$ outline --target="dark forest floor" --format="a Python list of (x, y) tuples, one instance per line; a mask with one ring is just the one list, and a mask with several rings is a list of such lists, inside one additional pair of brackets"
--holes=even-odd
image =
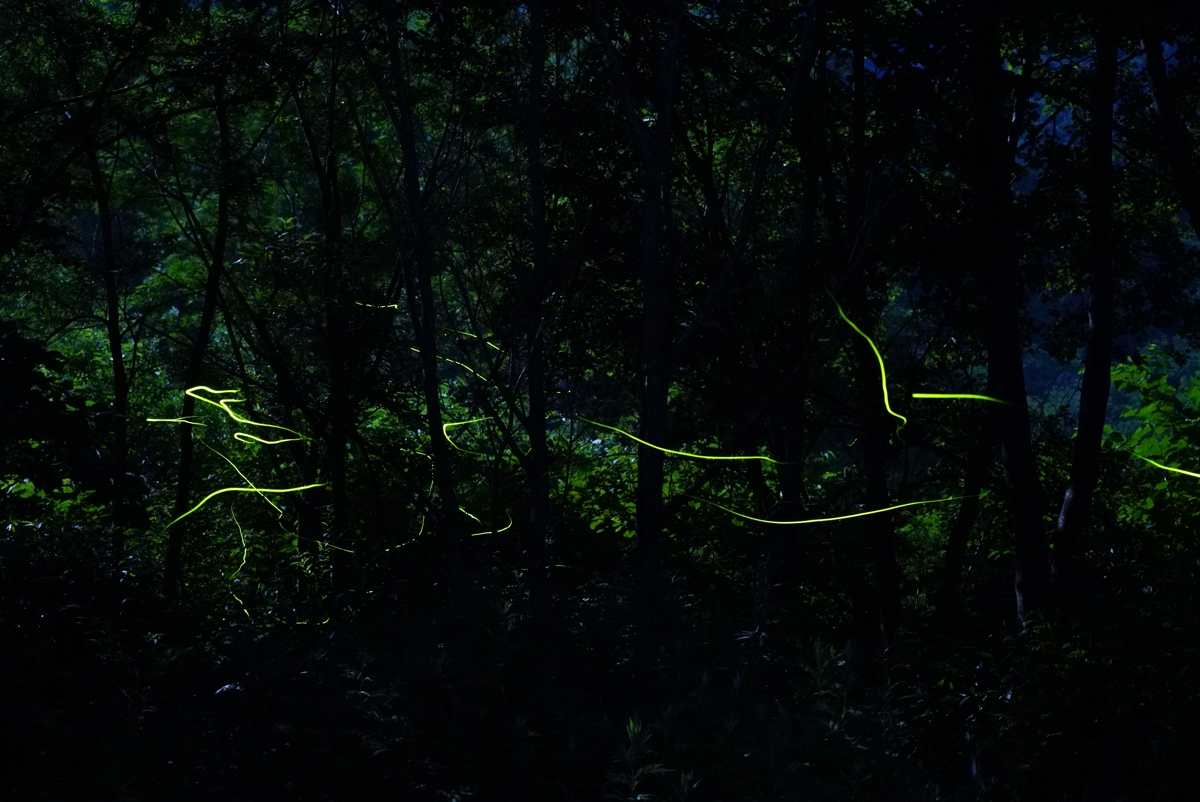
[(736, 632), (738, 617), (712, 598), (697, 609), (678, 602), (669, 623), (676, 634), (652, 668), (633, 667), (627, 595), (619, 577), (560, 590), (558, 638), (534, 643), (517, 594), (481, 591), (475, 607), (484, 611), (455, 638), (431, 598), (426, 609), (408, 608), (399, 596), (356, 599), (326, 621), (263, 626), (214, 618), (210, 607), (167, 608), (150, 593), (122, 591), (98, 574), (85, 576), (31, 554), (6, 553), (0, 640), (0, 684), (5, 702), (3, 798), (70, 800), (670, 799), (925, 800), (1008, 799), (1139, 800), (1200, 798), (1200, 711), (1195, 626), (1168, 604), (1109, 605), (1072, 624), (985, 627), (986, 613), (964, 604), (953, 619), (915, 611), (912, 625), (884, 652), (853, 636), (763, 614), (759, 629)]

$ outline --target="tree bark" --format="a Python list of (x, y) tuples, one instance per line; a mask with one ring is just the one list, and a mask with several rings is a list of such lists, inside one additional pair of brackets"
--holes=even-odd
[(112, 371), (113, 393), (113, 431), (112, 462), (113, 480), (110, 516), (110, 536), (113, 565), (118, 568), (124, 560), (125, 542), (125, 502), (128, 489), (128, 419), (129, 383), (123, 350), (122, 314), (120, 305), (117, 257), (109, 192), (96, 150), (93, 146), (88, 153), (94, 191), (96, 195), (103, 256), (103, 267), (106, 302), (104, 319)]
[(1152, 94), (1160, 122), (1160, 149), (1194, 231), (1200, 235), (1200, 172), (1197, 168), (1194, 147), (1184, 119), (1175, 100), (1162, 51), (1162, 38), (1156, 33), (1143, 39), (1146, 67)]
[[(804, 460), (807, 454), (807, 423), (805, 406), (809, 383), (811, 290), (817, 278), (817, 240), (821, 173), (817, 145), (819, 133), (818, 126), (824, 110), (816, 79), (806, 77), (801, 67), (792, 80), (808, 81), (810, 86), (804, 111), (795, 114), (803, 174), (796, 219), (797, 239), (787, 264), (789, 316), (784, 346), (786, 353), (779, 407), (773, 411), (781, 422), (768, 437), (773, 455), (783, 463), (777, 466), (781, 499), (779, 515), (782, 520), (803, 520), (808, 499), (804, 479)], [(803, 539), (803, 527), (772, 527), (768, 534), (768, 551), (772, 575), (799, 551), (798, 541)], [(819, 17), (806, 20), (800, 65), (814, 65), (819, 59), (824, 30), (823, 21)]]
[[(804, 519), (808, 497), (804, 479), (804, 462), (807, 452), (807, 424), (805, 404), (808, 393), (809, 367), (809, 311), (815, 266), (815, 242), (819, 176), (811, 157), (805, 168), (805, 182), (802, 188), (797, 221), (798, 235), (794, 254), (790, 255), (788, 267), (790, 318), (785, 339), (784, 373), (777, 405), (770, 411), (780, 422), (767, 436), (773, 457), (781, 462), (777, 467), (780, 498), (777, 514), (781, 521)], [(773, 581), (785, 564), (796, 557), (807, 537), (803, 526), (780, 527), (775, 525), (766, 532), (767, 542), (768, 575)], [(805, 138), (801, 152), (812, 154), (812, 136)]]
[[(219, 177), (217, 222), (210, 254), (200, 254), (207, 268), (201, 319), (184, 380), (185, 390), (200, 383), (213, 327), (229, 231), (230, 213), (230, 189), (229, 173), (231, 153), (227, 100), (223, 77), (217, 80), (215, 109), (219, 139)], [(189, 519), (176, 520), (188, 510), (191, 501), (194, 448), (191, 425), (179, 424), (179, 474), (172, 516), (175, 523), (169, 528), (164, 566), (164, 588), (169, 597), (178, 595), (182, 578), (183, 554)], [(181, 417), (187, 419), (194, 415), (196, 402), (192, 395), (185, 395)]]
[[(885, 402), (879, 361), (871, 344), (855, 332), (849, 332), (855, 360), (855, 382), (861, 415), (860, 441), (866, 508), (876, 510), (890, 507), (890, 493), (888, 485), (888, 454), (891, 438), (900, 421), (888, 413)], [(894, 515), (889, 512), (870, 516), (863, 521), (874, 556), (874, 571), (873, 582), (880, 634), (885, 643), (899, 624), (901, 609), (901, 574), (896, 555)], [(869, 323), (875, 317), (865, 312), (866, 285), (862, 282), (849, 288), (849, 295), (857, 301), (849, 311), (857, 325), (865, 331), (871, 331)]]
[(962, 502), (947, 536), (939, 595), (939, 612), (948, 612), (958, 599), (962, 588), (964, 561), (968, 540), (977, 520), (983, 482), (986, 477), (991, 440), (990, 429), (980, 433), (969, 453), (963, 481)]
[(393, 73), (392, 92), (381, 84), (378, 89), (395, 112), (392, 116), (402, 153), (402, 182), (411, 229), (407, 249), (407, 263), (403, 265), (407, 305), (412, 319), (422, 371), (422, 386), (434, 468), (434, 484), (441, 500), (438, 518), (438, 538), (455, 617), (461, 622), (469, 612), (464, 561), (464, 531), (452, 461), (452, 450), (443, 429), (436, 335), (437, 328), (436, 311), (432, 282), (435, 254), (426, 213), (426, 199), (421, 189), (416, 138), (416, 122), (400, 46), (402, 35), (395, 4), (384, 4), (384, 10), (388, 33), (390, 61)]
[(1066, 597), (1075, 586), (1080, 536), (1088, 521), (1097, 478), (1110, 387), (1114, 314), (1114, 284), (1112, 250), (1113, 200), (1112, 129), (1117, 75), (1117, 40), (1111, 24), (1104, 22), (1099, 33), (1095, 63), (1095, 81), (1089, 137), (1089, 247), (1090, 290), (1087, 351), (1080, 394), (1080, 407), (1071, 477), (1065, 493), (1057, 523), (1057, 540), (1054, 551), (1054, 577)]
[(530, 88), (524, 130), (524, 139), (529, 195), (533, 264), (523, 279), (521, 309), (524, 320), (528, 362), (528, 413), (524, 424), (531, 444), (526, 479), (530, 496), (528, 527), (529, 566), (533, 576), (530, 586), (533, 623), (537, 642), (545, 642), (550, 616), (549, 577), (550, 484), (550, 458), (547, 437), (546, 361), (543, 305), (546, 299), (551, 261), (545, 194), (543, 157), (541, 152), (544, 78), (547, 55), (545, 0), (530, 0)]
[(325, 106), (327, 130), (323, 149), (317, 137), (299, 93), (295, 95), (296, 106), (320, 190), (324, 233), (323, 253), (325, 271), (322, 289), (326, 320), (326, 363), (329, 376), (329, 397), (325, 435), (329, 485), (331, 490), (332, 528), (329, 539), (331, 544), (332, 590), (335, 597), (349, 588), (349, 496), (346, 488), (348, 435), (354, 411), (350, 396), (351, 377), (347, 366), (349, 350), (355, 347), (347, 333), (343, 236), (342, 205), (338, 167), (339, 159), (336, 137), (338, 108), (336, 67), (335, 63)]
[(1013, 159), (1007, 141), (1008, 122), (1002, 75), (999, 25), (978, 15), (974, 20), (967, 58), (976, 111), (965, 141), (965, 175), (976, 197), (973, 226), (983, 288), (987, 294), (986, 337), (988, 352), (989, 394), (1007, 402), (995, 411), (1006, 486), (1014, 518), (1015, 592), (1018, 617), (1023, 621), (1030, 612), (1045, 607), (1050, 593), (1049, 547), (1043, 524), (1043, 498), (1031, 440), (1019, 316), (1023, 298), (1019, 252), (1013, 232), (1011, 182)]
[[(641, 282), (641, 368), (642, 378), (640, 438), (661, 446), (669, 440), (668, 393), (671, 381), (674, 348), (667, 319), (669, 288), (665, 249), (669, 218), (670, 152), (677, 79), (681, 61), (685, 8), (681, 0), (663, 0), (667, 33), (657, 70), (658, 82), (653, 100), (657, 117), (652, 130), (647, 130), (635, 103), (624, 62), (616, 49), (597, 1), (591, 25), (602, 46), (615, 83), (622, 113), (639, 157), (642, 191), (641, 229), (639, 251)], [(635, 597), (637, 605), (638, 653), (643, 664), (655, 660), (662, 642), (663, 593), (662, 580), (665, 514), (663, 502), (664, 456), (661, 451), (639, 443), (637, 460)]]

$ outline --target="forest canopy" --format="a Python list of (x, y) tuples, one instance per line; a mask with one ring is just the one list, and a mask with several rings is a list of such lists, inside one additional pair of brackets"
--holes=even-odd
[(25, 759), (2, 787), (17, 798), (438, 799), (969, 799), (1148, 799), (1197, 793), (1197, 618), (1200, 339), (1200, 26), (1174, 5), (796, 0), (522, 2), (48, 0), (0, 6), (0, 647), (15, 657), (0, 674), (20, 713), (3, 751)]

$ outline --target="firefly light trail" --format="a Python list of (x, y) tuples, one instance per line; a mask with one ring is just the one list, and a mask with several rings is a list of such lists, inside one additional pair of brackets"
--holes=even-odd
[(984, 395), (964, 393), (960, 394), (952, 393), (913, 393), (911, 397), (921, 399), (971, 399), (982, 400), (1012, 406), (1016, 406), (1012, 402)]
[[(967, 497), (955, 496), (931, 500), (909, 502), (884, 508), (839, 516), (798, 521), (776, 521), (749, 516), (703, 498), (689, 496), (746, 520), (775, 525), (793, 525), (837, 521), (887, 512), (913, 506), (957, 500)], [(633, 435), (619, 428), (584, 418), (580, 419), (595, 426), (613, 431), (648, 447), (667, 454), (693, 459), (724, 461), (760, 460), (776, 465), (791, 464), (763, 456), (718, 456), (694, 454), (661, 447)], [(884, 405), (887, 413), (900, 420), (903, 427), (909, 419), (892, 409), (887, 384), (886, 367), (881, 352), (872, 339), (849, 318), (831, 291), (826, 289), (840, 316), (852, 329), (866, 340), (879, 364)], [(974, 399), (1009, 405), (1014, 404), (990, 396), (965, 393), (912, 393), (913, 398), (924, 399)]]
[[(225, 395), (239, 392), (235, 390), (218, 390), (205, 386), (195, 386), (185, 390), (185, 394), (197, 400), (218, 408), (236, 422), (246, 425), (283, 431), (296, 437), (270, 440), (237, 431), (233, 437), (240, 442), (253, 442), (265, 445), (271, 445), (307, 440), (303, 435), (286, 427), (253, 421), (240, 415), (228, 406), (234, 403), (243, 403), (244, 399), (223, 399), (215, 401), (200, 394)], [(259, 494), (281, 513), (281, 509), (265, 494), (282, 494), (302, 491), (326, 486), (326, 483), (314, 483), (288, 488), (259, 488), (229, 458), (205, 444), (232, 466), (249, 487), (228, 487), (219, 489), (209, 494), (194, 506), (168, 523), (165, 528), (169, 529), (201, 508), (210, 500), (225, 493), (244, 492)], [(184, 418), (169, 419), (146, 419), (151, 422), (173, 422), (204, 426)]]
[(241, 416), (226, 405), (236, 403), (243, 403), (245, 399), (223, 399), (219, 401), (214, 401), (200, 395), (195, 391), (202, 391), (216, 395), (234, 393), (238, 390), (215, 390), (206, 386), (197, 386), (184, 390), (186, 394), (198, 400), (216, 407), (228, 414), (235, 421), (246, 425), (279, 430), (295, 435), (295, 437), (275, 440), (268, 440), (240, 432), (234, 433), (234, 438), (242, 442), (256, 442), (266, 445), (272, 445), (306, 440), (306, 438), (293, 430), (281, 426), (256, 422)]
[(966, 498), (972, 498), (977, 496), (954, 496), (937, 499), (908, 502), (884, 508), (837, 516), (821, 518), (791, 521), (782, 521), (759, 518), (741, 513), (701, 497), (684, 494), (689, 497), (713, 506), (741, 518), (760, 523), (774, 525), (797, 525), (838, 521), (878, 514), (913, 506), (938, 503)]
[(694, 454), (665, 448), (649, 442), (619, 428), (581, 417), (580, 420), (598, 427), (614, 431), (643, 445), (666, 454), (693, 459), (720, 461), (742, 461), (757, 460), (779, 465), (796, 464), (787, 462), (775, 460), (769, 457), (758, 455), (749, 455), (727, 456)]
[(885, 366), (881, 352), (871, 338), (848, 317), (832, 292), (827, 289), (827, 293), (833, 301), (840, 317), (856, 332), (864, 338), (870, 346), (876, 357), (881, 371), (881, 382), (884, 405), (889, 414), (899, 419), (902, 426), (907, 424), (907, 418), (893, 410), (890, 405)]
[[(875, 355), (880, 366), (882, 387), (885, 406), (889, 414), (900, 419), (903, 425), (907, 423), (907, 418), (896, 412), (890, 407), (885, 365), (881, 352), (871, 338), (849, 319), (833, 294), (827, 289), (826, 291), (835, 304), (840, 317), (867, 341)], [(1013, 402), (981, 394), (963, 393), (912, 393), (912, 398), (923, 399), (969, 399), (986, 401), (1013, 406)]]
[(238, 521), (231, 505), (230, 511), (234, 522), (238, 529), (243, 549), (241, 564), (230, 577), (230, 592), (242, 607), (244, 613), (246, 614), (247, 618), (251, 618), (250, 614), (243, 601), (233, 590), (234, 581), (244, 567), (247, 561), (248, 549), (243, 528)]
[(1200, 473), (1196, 473), (1173, 467), (1167, 466), (1148, 458), (1137, 454), (1133, 452), (1129, 452), (1134, 456), (1160, 469), (1185, 475), (1197, 478), (1200, 478)]

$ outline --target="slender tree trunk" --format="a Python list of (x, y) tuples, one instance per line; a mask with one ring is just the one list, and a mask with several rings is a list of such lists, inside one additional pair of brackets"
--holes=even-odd
[(1089, 140), (1089, 238), (1090, 296), (1088, 314), (1088, 344), (1080, 396), (1080, 407), (1071, 478), (1065, 493), (1057, 523), (1057, 540), (1054, 553), (1054, 573), (1061, 590), (1069, 594), (1075, 584), (1080, 536), (1087, 524), (1097, 478), (1111, 379), (1114, 302), (1113, 262), (1111, 257), (1113, 213), (1112, 127), (1117, 75), (1117, 41), (1111, 24), (1104, 22), (1099, 33), (1095, 63), (1096, 76)]
[(426, 200), (420, 186), (419, 163), (416, 141), (416, 123), (400, 45), (402, 35), (395, 4), (385, 4), (384, 11), (388, 28), (390, 57), (393, 74), (392, 92), (379, 87), (394, 104), (396, 125), (402, 153), (403, 186), (411, 228), (408, 264), (404, 265), (407, 302), (413, 322), (422, 371), (422, 386), (434, 468), (434, 483), (441, 501), (438, 530), (438, 537), (456, 618), (462, 620), (468, 612), (463, 540), (465, 536), (459, 506), (450, 445), (444, 433), (441, 405), (441, 385), (438, 373), (436, 333), (437, 329), (436, 310), (432, 282), (434, 270), (434, 249), (425, 212)]
[[(871, 175), (867, 131), (867, 91), (864, 59), (866, 51), (863, 8), (855, 7), (852, 12), (852, 61), (851, 74), (854, 91), (851, 106), (851, 161), (845, 197), (846, 213), (838, 214), (834, 200), (836, 184), (828, 173), (825, 179), (827, 215), (834, 233), (835, 247), (846, 275), (843, 294), (849, 316), (864, 332), (874, 329), (868, 294), (870, 279), (867, 253), (870, 243), (870, 185)], [(855, 357), (855, 384), (862, 413), (860, 439), (867, 507), (881, 510), (889, 505), (888, 472), (888, 453), (890, 437), (898, 420), (887, 413), (884, 403), (879, 363), (870, 344), (856, 333), (850, 333), (850, 341)], [(896, 556), (893, 515), (886, 513), (872, 516), (862, 522), (872, 547), (874, 561), (873, 584), (880, 636), (886, 641), (899, 623), (901, 607), (900, 572)]]
[(327, 105), (327, 133), (323, 172), (326, 239), (326, 273), (330, 281), (327, 294), (328, 358), (330, 381), (330, 417), (328, 455), (330, 475), (332, 514), (332, 542), (335, 547), (331, 559), (333, 572), (332, 589), (336, 597), (352, 587), (350, 555), (354, 548), (347, 481), (347, 450), (355, 412), (351, 398), (351, 381), (350, 354), (357, 346), (349, 335), (347, 313), (345, 258), (342, 230), (342, 201), (339, 176), (340, 155), (336, 136), (338, 109), (336, 63), (332, 68)]
[[(810, 287), (814, 279), (816, 222), (818, 206), (818, 174), (811, 158), (805, 170), (806, 180), (802, 189), (798, 219), (798, 240), (788, 268), (789, 280), (790, 319), (783, 345), (787, 355), (783, 361), (784, 374), (778, 406), (771, 411), (780, 422), (768, 436), (772, 455), (782, 463), (777, 466), (780, 500), (778, 518), (785, 521), (805, 519), (807, 495), (804, 479), (804, 461), (806, 454), (806, 424), (805, 403), (808, 392)], [(778, 575), (783, 565), (800, 553), (806, 535), (802, 526), (790, 527), (774, 526), (767, 531), (768, 574), (772, 579)], [(801, 152), (812, 155), (812, 140), (807, 137)]]
[[(627, 68), (616, 48), (597, 2), (592, 22), (593, 31), (604, 49), (624, 117), (639, 156), (643, 192), (639, 252), (642, 298), (640, 343), (642, 380), (640, 438), (660, 446), (669, 441), (668, 395), (671, 379), (674, 347), (667, 318), (670, 292), (665, 249), (670, 212), (670, 140), (673, 124), (676, 84), (681, 62), (685, 8), (681, 0), (662, 0), (667, 34), (661, 54), (653, 103), (657, 117), (652, 130), (647, 130), (634, 101)], [(663, 502), (664, 460), (663, 452), (640, 443), (638, 449), (636, 504), (637, 528), (635, 576), (639, 658), (644, 664), (655, 660), (662, 642), (663, 595), (662, 578), (665, 514)]]
[[(888, 442), (898, 420), (888, 413), (883, 404), (883, 388), (880, 364), (869, 342), (852, 330), (848, 335), (854, 356), (854, 386), (857, 390), (862, 428), (859, 433), (862, 453), (866, 503), (869, 509), (882, 509), (888, 505)], [(871, 331), (875, 317), (869, 314), (868, 278), (865, 274), (865, 248), (868, 243), (865, 215), (855, 218), (854, 209), (865, 203), (865, 193), (855, 188), (864, 178), (857, 169), (848, 196), (851, 213), (844, 224), (834, 205), (834, 182), (825, 175), (827, 214), (842, 264), (846, 265), (845, 297), (847, 314), (860, 329)], [(885, 642), (900, 620), (900, 572), (895, 553), (895, 529), (892, 514), (871, 515), (863, 523), (875, 562), (871, 580), (881, 636)]]
[(974, 218), (976, 248), (989, 311), (986, 317), (990, 395), (1010, 402), (995, 411), (1006, 486), (1014, 517), (1015, 589), (1018, 616), (1023, 620), (1033, 610), (1044, 608), (1050, 593), (1049, 546), (1043, 523), (1043, 498), (1031, 440), (1019, 320), (1023, 299), (1018, 248), (1013, 233), (1011, 183), (1012, 159), (1007, 143), (1007, 112), (1003, 88), (999, 31), (996, 23), (977, 18), (968, 56), (968, 68), (973, 81), (976, 115), (966, 140), (966, 175), (976, 198)]
[[(805, 403), (808, 393), (811, 288), (816, 284), (817, 254), (816, 245), (821, 173), (819, 164), (817, 120), (822, 110), (819, 93), (811, 90), (807, 95), (810, 104), (796, 122), (800, 130), (799, 150), (803, 159), (803, 177), (797, 214), (797, 239), (794, 252), (788, 266), (789, 324), (784, 346), (789, 356), (784, 362), (784, 378), (778, 415), (782, 422), (773, 438), (772, 451), (783, 464), (777, 465), (782, 503), (780, 513), (783, 520), (799, 520), (803, 518), (807, 496), (803, 475), (806, 452), (806, 428)], [(801, 64), (813, 62), (823, 34), (823, 24), (810, 20)], [(776, 556), (793, 551), (780, 538), (792, 541), (800, 534), (796, 531), (775, 533)], [(801, 75), (793, 80), (805, 80)]]
[[(890, 493), (888, 485), (888, 454), (890, 438), (900, 421), (887, 412), (879, 363), (872, 345), (855, 332), (850, 332), (856, 367), (855, 382), (862, 417), (859, 438), (861, 443), (866, 507), (870, 509), (884, 509), (890, 505)], [(896, 555), (893, 513), (879, 513), (863, 520), (874, 555), (874, 585), (880, 634), (886, 643), (899, 623), (901, 608), (900, 571)], [(872, 316), (865, 312), (866, 305), (858, 302), (848, 313), (859, 327), (869, 333)], [(865, 299), (865, 284), (848, 290), (852, 298)]]
[(299, 95), (295, 96), (298, 113), (320, 189), (323, 218), (325, 272), (322, 289), (326, 318), (326, 362), (329, 378), (328, 424), (325, 433), (328, 475), (331, 492), (332, 520), (331, 544), (332, 590), (335, 597), (349, 588), (350, 516), (347, 486), (347, 449), (354, 410), (350, 397), (351, 376), (348, 367), (348, 352), (356, 347), (349, 336), (346, 308), (342, 210), (339, 175), (339, 154), (336, 136), (338, 108), (337, 85), (337, 63), (332, 68), (325, 108), (327, 127), (324, 146), (320, 143)]
[[(184, 386), (189, 388), (200, 384), (217, 308), (230, 222), (230, 198), (229, 173), (231, 154), (227, 101), (223, 78), (217, 82), (215, 106), (219, 137), (219, 179), (217, 220), (211, 254), (200, 254), (207, 267), (201, 320), (185, 375)], [(179, 475), (172, 516), (173, 520), (186, 512), (191, 504), (194, 449), (191, 426), (182, 423), (179, 427)], [(190, 521), (186, 518), (175, 522), (169, 529), (164, 566), (165, 591), (170, 596), (178, 593), (181, 580), (184, 543)], [(182, 415), (185, 419), (194, 415), (196, 402), (192, 396), (185, 394)]]
[(963, 481), (962, 502), (947, 536), (939, 597), (939, 606), (942, 612), (948, 612), (958, 599), (962, 586), (964, 562), (969, 537), (977, 521), (983, 481), (986, 477), (991, 440), (990, 431), (982, 431), (970, 450)]
[(1194, 146), (1185, 121), (1175, 100), (1162, 51), (1162, 37), (1157, 32), (1143, 39), (1146, 69), (1160, 124), (1159, 146), (1193, 229), (1200, 234), (1200, 171), (1197, 166)]
[[(648, 195), (643, 212), (642, 241), (642, 310), (641, 333), (643, 381), (640, 438), (664, 446), (669, 440), (668, 394), (670, 383), (670, 344), (667, 323), (667, 283), (663, 249), (664, 212), (661, 200), (662, 169), (658, 163), (642, 165), (647, 174), (645, 191)], [(664, 527), (663, 502), (664, 454), (660, 451), (640, 443), (638, 448), (636, 505), (637, 523), (637, 554), (635, 591), (638, 602), (639, 642), (643, 660), (653, 660), (661, 641), (662, 591), (661, 585)]]
[[(900, 622), (901, 606), (901, 574), (896, 554), (894, 514), (889, 512), (870, 516), (866, 521), (875, 556), (875, 572), (874, 583), (877, 595), (880, 633), (886, 644)], [(888, 483), (888, 455), (890, 432), (894, 430), (897, 419), (878, 413), (866, 422), (867, 429), (862, 433), (864, 469), (866, 482), (867, 509), (883, 509), (891, 505)], [(875, 400), (882, 410), (883, 401), (881, 392)], [(875, 361), (873, 351), (869, 357)]]
[(110, 529), (113, 566), (118, 566), (124, 561), (125, 543), (125, 502), (128, 489), (127, 475), (128, 465), (128, 418), (129, 384), (123, 349), (122, 317), (119, 294), (117, 257), (108, 187), (96, 152), (94, 148), (88, 151), (94, 191), (96, 195), (103, 255), (104, 284), (106, 293), (105, 325), (112, 368), (113, 392), (113, 429), (112, 468), (114, 475), (112, 491)]
[(528, 360), (528, 413), (525, 425), (530, 443), (530, 452), (527, 464), (527, 483), (530, 495), (528, 528), (529, 562), (532, 571), (531, 602), (535, 633), (541, 642), (547, 633), (550, 603), (548, 577), (548, 540), (550, 524), (550, 461), (546, 424), (546, 362), (543, 306), (546, 296), (551, 263), (541, 146), (545, 63), (547, 56), (545, 0), (529, 0), (531, 21), (530, 44), (531, 76), (524, 135), (528, 176), (533, 263), (523, 282), (522, 313), (525, 319)]
[[(683, 6), (679, 0), (666, 0), (667, 38), (662, 54), (655, 104), (658, 116), (653, 133), (644, 132), (635, 116), (627, 116), (628, 122), (646, 140), (642, 149), (643, 193), (641, 252), (642, 317), (641, 332), (643, 386), (641, 410), (641, 437), (652, 444), (665, 445), (670, 439), (668, 401), (671, 380), (673, 343), (668, 322), (669, 288), (665, 249), (669, 212), (669, 155), (676, 89), (675, 84), (682, 55)], [(643, 664), (655, 660), (663, 639), (663, 567), (665, 515), (663, 496), (665, 459), (662, 452), (639, 443), (636, 504), (637, 524), (637, 551), (635, 589), (638, 606), (639, 651)]]

